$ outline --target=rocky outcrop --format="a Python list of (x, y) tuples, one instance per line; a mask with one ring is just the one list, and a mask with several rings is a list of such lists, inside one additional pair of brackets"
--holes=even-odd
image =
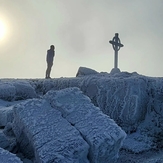
[(112, 162), (112, 163), (116, 162), (116, 161), (118, 157), (118, 153), (124, 139), (125, 139), (126, 135), (124, 131), (111, 119), (106, 115), (102, 113), (99, 108), (98, 108), (93, 105), (88, 97), (83, 95), (83, 93), (77, 88), (68, 88), (70, 89), (66, 89), (59, 91), (50, 91), (45, 95), (45, 99), (47, 99), (53, 108), (55, 108), (62, 112), (63, 117), (79, 131), (84, 139), (85, 140), (86, 140), (90, 147), (88, 156), (91, 163), (101, 163)]
[(29, 82), (25, 81), (19, 81), (15, 82), (11, 80), (10, 83), (7, 79), (6, 81), (0, 81), (0, 99), (6, 100), (8, 101), (21, 100), (33, 98), (37, 97), (37, 95), (34, 89), (30, 84)]
[(88, 150), (89, 146), (81, 136), (78, 130), (73, 126), (66, 120), (61, 116), (61, 112), (51, 107), (49, 103), (44, 100), (34, 99), (25, 102), (18, 105), (14, 107), (14, 113), (13, 130), (19, 144), (20, 149), (23, 154), (29, 159), (34, 160), (38, 163), (58, 162), (63, 163), (87, 163), (89, 162), (87, 158)]

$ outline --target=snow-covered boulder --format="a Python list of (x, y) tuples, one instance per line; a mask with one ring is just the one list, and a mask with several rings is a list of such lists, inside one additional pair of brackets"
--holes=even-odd
[(0, 148), (3, 148), (4, 149), (8, 147), (9, 145), (10, 147), (10, 144), (8, 140), (7, 139), (7, 138), (3, 132), (3, 130), (0, 130)]
[(78, 71), (76, 75), (76, 77), (78, 77), (88, 75), (93, 75), (98, 74), (98, 72), (92, 69), (84, 67), (79, 67)]
[(1, 148), (0, 149), (0, 162), (3, 163), (23, 163), (17, 156), (13, 154), (8, 151)]
[(0, 99), (6, 100), (9, 101), (20, 100), (33, 98), (37, 97), (37, 95), (34, 88), (30, 85), (30, 83), (26, 81), (12, 80), (9, 82), (9, 80), (7, 81), (2, 81), (4, 80), (0, 81)]
[(11, 101), (15, 96), (16, 92), (15, 87), (13, 86), (14, 85), (9, 82), (0, 82), (0, 99)]
[(65, 89), (58, 91), (50, 91), (43, 97), (48, 100), (52, 107), (57, 109), (62, 112), (63, 117), (64, 117), (79, 131), (90, 146), (89, 155), (89, 159), (91, 163), (102, 163), (111, 162), (113, 163), (117, 161), (118, 155), (119, 150), (126, 135), (124, 131), (111, 119), (106, 115), (102, 113), (99, 108), (96, 107), (92, 104), (90, 99), (86, 96), (77, 88), (67, 88), (69, 89)]
[(25, 81), (16, 81), (18, 82), (13, 82), (13, 86), (15, 87), (16, 92), (15, 96), (15, 100), (20, 100), (29, 99), (37, 97), (37, 95), (34, 88), (31, 86), (29, 82)]
[(20, 145), (20, 149), (27, 158), (32, 159), (34, 158), (37, 163), (61, 162), (59, 163), (87, 163), (89, 162), (87, 158), (89, 145), (85, 141), (80, 134), (78, 130), (73, 126), (65, 119), (61, 116), (61, 112), (51, 107), (49, 103), (45, 100), (39, 99), (34, 99), (32, 100), (28, 100), (25, 102), (19, 104), (14, 107), (14, 115), (13, 130), (16, 136), (17, 140)]
[(104, 76), (100, 75), (88, 77), (85, 77), (85, 79), (81, 84), (81, 89), (84, 93), (85, 94), (90, 97), (91, 101), (97, 106), (106, 114), (116, 121), (116, 123), (122, 127), (125, 131), (130, 132), (137, 129), (138, 125), (145, 119), (145, 117), (147, 110), (147, 104), (149, 100), (148, 94), (147, 91), (147, 82), (143, 77), (135, 75), (136, 74), (126, 74), (122, 73), (122, 77), (120, 74), (117, 76)]
[(9, 138), (6, 134), (5, 136), (4, 130), (0, 130), (0, 147), (7, 150), (11, 152), (12, 151), (13, 152), (15, 148), (16, 150), (16, 144), (17, 146), (16, 142), (16, 138), (10, 136)]
[(0, 127), (2, 127), (7, 126), (5, 125), (9, 122), (12, 122), (14, 117), (13, 116), (13, 106), (9, 106), (11, 107), (6, 107), (0, 108)]

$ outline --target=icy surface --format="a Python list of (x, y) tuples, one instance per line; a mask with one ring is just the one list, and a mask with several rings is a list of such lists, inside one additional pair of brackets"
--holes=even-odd
[(17, 156), (9, 152), (8, 151), (1, 148), (0, 149), (0, 163), (23, 163)]
[(6, 126), (8, 122), (12, 122), (14, 117), (13, 116), (13, 108), (11, 105), (10, 107), (6, 107), (0, 108), (0, 127), (5, 127)]
[(81, 136), (79, 132), (66, 120), (62, 117), (60, 111), (52, 108), (46, 100), (33, 99), (17, 105), (14, 109), (14, 115), (13, 130), (20, 145), (21, 150), (25, 154), (27, 158), (35, 158), (37, 163), (43, 163), (41, 162), (47, 163), (51, 162), (70, 163), (88, 163), (87, 157), (88, 151), (89, 146)]
[(37, 96), (35, 91), (33, 87), (31, 86), (29, 82), (25, 81), (19, 81), (19, 80), (16, 82), (12, 81), (8, 82), (10, 81), (0, 81), (0, 99), (11, 101), (16, 100), (21, 100), (26, 99), (33, 98)]
[(91, 102), (91, 101), (87, 96), (83, 95), (81, 91), (77, 88), (71, 88), (67, 89), (64, 89), (60, 91), (51, 91), (46, 94), (45, 97), (49, 101), (53, 108), (57, 108), (68, 121), (77, 128), (84, 138), (88, 143), (90, 146), (89, 154), (89, 158), (91, 163), (101, 163), (112, 162), (112, 163), (116, 162), (116, 161), (118, 157), (118, 153), (123, 141), (126, 136), (125, 132), (118, 126), (117, 126), (115, 122), (106, 115), (102, 113), (99, 108), (95, 107)]
[[(120, 157), (119, 162), (125, 163), (132, 162), (148, 162), (154, 163), (163, 161), (163, 154), (162, 150), (163, 146), (163, 78), (147, 77), (136, 73), (120, 72), (107, 74), (109, 73), (102, 73), (88, 74), (77, 77), (69, 78), (47, 79), (49, 80), (41, 79), (30, 79), (26, 80), (10, 79), (4, 79), (0, 80), (0, 126), (3, 131), (0, 140), (4, 148), (12, 147), (10, 151), (15, 152), (19, 145), (17, 144), (16, 149), (14, 146), (14, 141), (10, 141), (10, 137), (14, 137), (12, 129), (12, 115), (13, 111), (12, 109), (16, 103), (21, 103), (23, 100), (37, 98), (41, 100), (48, 91), (55, 91), (73, 87), (77, 87), (91, 100), (94, 109), (100, 108), (101, 111), (112, 119), (128, 134), (124, 142), (120, 151)], [(76, 127), (78, 123), (74, 119), (72, 123), (68, 118), (67, 110), (62, 105), (63, 114), (66, 121), (72, 125), (74, 123), (74, 128), (79, 131)], [(70, 113), (75, 115), (81, 115), (76, 113), (75, 113), (73, 108), (71, 108)], [(21, 136), (19, 141), (27, 140), (26, 136)], [(77, 107), (79, 102), (82, 106), (82, 101), (77, 100)], [(77, 121), (84, 117), (80, 116), (76, 118)], [(59, 101), (56, 105), (63, 103), (63, 101)], [(24, 133), (21, 134), (27, 134), (26, 130), (23, 129)], [(96, 119), (96, 116), (92, 122), (93, 124)], [(159, 149), (160, 155), (156, 154)], [(88, 68), (83, 68), (88, 72)], [(149, 154), (150, 159), (146, 159)], [(92, 115), (92, 111), (88, 113)], [(81, 133), (81, 137), (85, 138)], [(78, 107), (82, 110), (83, 107)], [(30, 104), (31, 108), (34, 106)], [(22, 122), (20, 121), (20, 127)], [(155, 156), (160, 158), (155, 158)], [(54, 108), (58, 109), (59, 107)]]

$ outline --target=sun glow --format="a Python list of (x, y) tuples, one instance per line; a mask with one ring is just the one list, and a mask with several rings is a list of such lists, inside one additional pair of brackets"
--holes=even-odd
[(4, 22), (0, 20), (0, 40), (1, 40), (5, 37), (6, 33), (6, 27), (4, 23), (2, 23)]

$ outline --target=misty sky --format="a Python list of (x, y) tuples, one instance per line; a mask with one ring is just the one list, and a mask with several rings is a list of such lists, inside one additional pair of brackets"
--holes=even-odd
[(121, 71), (134, 72), (149, 76), (163, 76), (163, 0), (110, 0), (0, 0), (0, 20), (4, 22), (7, 30), (6, 35), (0, 42), (0, 78), (45, 78), (46, 62), (46, 53), (52, 43), (56, 48), (56, 54), (53, 67), (51, 74), (51, 77), (55, 78), (62, 77), (74, 77), (76, 74), (79, 67), (88, 67), (100, 72), (110, 72), (114, 65), (114, 52), (109, 41), (114, 37), (115, 33), (119, 33), (119, 37), (124, 47), (120, 49), (118, 66)]

